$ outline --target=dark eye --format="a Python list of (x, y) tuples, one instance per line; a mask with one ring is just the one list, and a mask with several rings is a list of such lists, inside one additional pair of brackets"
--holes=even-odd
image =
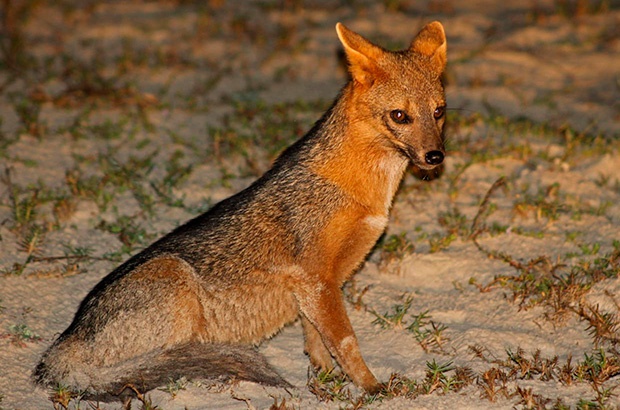
[(399, 124), (405, 124), (410, 122), (410, 118), (404, 111), (400, 110), (394, 110), (390, 112), (390, 116), (393, 121)]
[(443, 117), (445, 113), (445, 106), (440, 106), (435, 109), (434, 114), (433, 114), (435, 119), (439, 119)]

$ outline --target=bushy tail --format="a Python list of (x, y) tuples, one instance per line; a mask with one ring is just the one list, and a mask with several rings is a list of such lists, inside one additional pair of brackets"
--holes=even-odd
[[(66, 362), (62, 374), (55, 370), (55, 366), (51, 365), (55, 360), (46, 355), (35, 369), (33, 379), (36, 384), (47, 387), (62, 384), (83, 394), (82, 398), (105, 401), (123, 400), (137, 391), (143, 393), (183, 377), (190, 379), (212, 379), (225, 380), (233, 378), (272, 386), (291, 387), (268, 363), (265, 357), (252, 346), (224, 344), (206, 344), (194, 342), (180, 345), (168, 350), (153, 352), (136, 359), (105, 368), (89, 369), (80, 368), (78, 378), (66, 371)], [(84, 384), (85, 379), (90, 379), (88, 385)]]

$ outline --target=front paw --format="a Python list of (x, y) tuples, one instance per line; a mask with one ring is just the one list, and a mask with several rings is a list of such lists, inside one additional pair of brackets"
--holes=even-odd
[(383, 383), (376, 382), (376, 383), (366, 386), (363, 387), (367, 394), (371, 396), (383, 396), (387, 394), (388, 388), (387, 384)]

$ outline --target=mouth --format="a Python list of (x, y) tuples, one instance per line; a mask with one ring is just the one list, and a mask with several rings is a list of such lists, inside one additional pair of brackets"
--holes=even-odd
[(419, 168), (423, 170), (431, 170), (436, 168), (442, 164), (445, 158), (445, 154), (443, 150), (433, 150), (426, 153), (422, 159), (411, 146), (405, 146), (395, 145), (396, 149), (405, 157), (409, 159), (410, 163)]
[(428, 171), (433, 170), (440, 166), (440, 164), (434, 165), (429, 165), (424, 163), (420, 161), (411, 161), (412, 164), (418, 168), (422, 170)]

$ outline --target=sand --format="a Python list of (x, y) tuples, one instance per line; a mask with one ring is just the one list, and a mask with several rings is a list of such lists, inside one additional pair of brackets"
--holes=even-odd
[[(485, 249), (506, 253), (524, 264), (543, 255), (555, 263), (574, 264), (611, 254), (619, 239), (620, 205), (620, 104), (620, 10), (616, 2), (446, 1), (420, 2), (135, 2), (74, 5), (45, 2), (14, 6), (13, 24), (4, 26), (18, 47), (0, 68), (0, 161), (4, 176), (0, 183), (0, 322), (0, 409), (52, 409), (48, 392), (32, 387), (28, 378), (41, 353), (70, 322), (82, 297), (107, 273), (132, 253), (217, 201), (241, 189), (267, 169), (275, 154), (316, 121), (347, 79), (334, 26), (339, 21), (387, 48), (404, 48), (424, 23), (440, 19), (448, 35), (449, 65), (445, 78), (448, 104), (455, 122), (447, 130), (449, 152), (443, 176), (428, 182), (408, 173), (395, 201), (386, 236), (404, 234), (415, 250), (388, 260), (376, 249), (354, 277), (354, 288), (347, 288), (350, 316), (367, 363), (380, 380), (387, 381), (394, 372), (421, 382), (431, 361), (470, 368), (477, 380), (460, 390), (375, 401), (363, 406), (375, 409), (479, 409), (551, 408), (558, 400), (573, 409), (598, 395), (587, 381), (568, 384), (536, 377), (511, 377), (506, 392), (490, 400), (483, 392), (481, 375), (494, 365), (473, 354), (473, 345), (500, 361), (517, 351), (578, 362), (600, 350), (613, 353), (614, 343), (596, 342), (584, 319), (570, 310), (559, 319), (547, 304), (521, 305), (508, 285), (480, 291), (497, 276), (519, 274), (510, 264), (486, 254), (448, 218), (462, 216), (464, 230), (470, 227), (490, 186), (502, 176), (508, 185), (491, 193), (492, 211), (482, 222), (503, 227), (481, 233), (477, 242)], [(259, 347), (294, 389), (284, 390), (242, 382), (222, 386), (190, 381), (174, 394), (160, 390), (149, 392), (151, 403), (162, 409), (266, 409), (278, 402), (296, 409), (333, 409), (351, 407), (354, 400), (320, 401), (307, 387), (309, 370), (300, 326), (297, 322)], [(443, 328), (441, 346), (425, 351), (413, 333), (399, 327), (385, 329), (375, 323), (376, 317), (411, 299), (406, 324), (422, 313)], [(617, 318), (620, 283), (616, 274), (595, 284), (574, 303), (585, 303)], [(167, 186), (167, 198), (184, 203), (175, 207), (152, 188), (170, 174), (173, 165), (192, 168)], [(619, 408), (620, 378), (616, 373), (602, 385), (616, 394), (601, 401), (608, 408)], [(71, 176), (102, 183), (100, 196), (71, 184)], [(226, 144), (227, 131), (254, 141), (237, 149)], [(26, 213), (28, 201), (36, 203), (36, 216), (15, 216), (14, 198)], [(36, 244), (29, 233), (34, 225), (44, 233), (44, 242)], [(133, 236), (123, 243), (114, 227), (123, 225)], [(76, 253), (85, 249), (92, 258), (50, 259)], [(88, 403), (72, 401), (70, 408), (90, 408)], [(147, 193), (156, 200), (151, 206), (139, 193)], [(529, 402), (517, 390), (531, 389)], [(29, 256), (39, 258), (20, 269)], [(103, 409), (120, 408), (115, 404), (100, 404)], [(353, 398), (362, 393), (348, 385)], [(587, 3), (590, 11), (578, 9), (578, 4)], [(28, 243), (38, 246), (29, 254)]]

